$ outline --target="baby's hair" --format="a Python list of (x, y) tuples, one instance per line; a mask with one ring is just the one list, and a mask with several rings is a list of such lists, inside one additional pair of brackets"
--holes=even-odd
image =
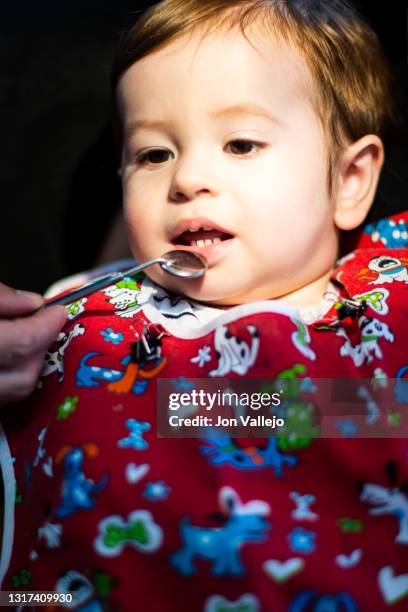
[(215, 31), (226, 31), (238, 28), (250, 43), (245, 31), (253, 24), (261, 26), (263, 32), (296, 47), (307, 63), (315, 84), (312, 99), (313, 106), (319, 117), (326, 137), (328, 156), (328, 192), (332, 192), (338, 160), (345, 146), (367, 134), (376, 134), (382, 138), (395, 118), (393, 100), (391, 94), (391, 70), (375, 33), (347, 0), (163, 0), (148, 9), (121, 39), (112, 69), (112, 90), (114, 94), (120, 76), (138, 60), (176, 40), (181, 35), (199, 28), (204, 36)]

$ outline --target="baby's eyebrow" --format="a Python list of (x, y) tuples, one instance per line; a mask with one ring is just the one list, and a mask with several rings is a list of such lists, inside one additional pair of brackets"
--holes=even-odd
[[(283, 125), (283, 122), (278, 117), (271, 115), (269, 111), (262, 106), (252, 103), (246, 103), (244, 104), (237, 104), (215, 110), (210, 112), (209, 116), (215, 119), (219, 119), (230, 116), (237, 115), (249, 115), (262, 118), (279, 125)], [(145, 118), (143, 119), (138, 119), (129, 123), (125, 128), (124, 132), (126, 140), (127, 139), (131, 138), (138, 130), (143, 129), (160, 130), (164, 131), (170, 127), (170, 123), (169, 121), (150, 118)]]
[(138, 130), (143, 129), (160, 130), (164, 131), (168, 128), (170, 124), (168, 121), (146, 118), (144, 119), (140, 119), (133, 121), (126, 125), (124, 131), (124, 135), (126, 139), (130, 139)]
[(222, 108), (214, 111), (209, 114), (215, 118), (222, 118), (226, 116), (235, 115), (250, 115), (255, 116), (266, 119), (274, 123), (283, 124), (283, 122), (277, 117), (270, 114), (269, 110), (260, 105), (252, 103), (246, 103), (242, 104), (237, 104)]

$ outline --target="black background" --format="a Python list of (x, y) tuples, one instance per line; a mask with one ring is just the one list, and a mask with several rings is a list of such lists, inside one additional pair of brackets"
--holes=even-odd
[[(78, 2), (62, 0), (35, 0), (0, 6), (0, 105), (1, 129), (0, 188), (0, 280), (15, 287), (43, 291), (50, 283), (63, 276), (92, 266), (111, 222), (120, 205), (120, 188), (110, 130), (109, 72), (112, 57), (121, 32), (133, 23), (141, 9), (155, 2)], [(405, 121), (386, 142), (386, 163), (374, 209), (374, 216), (384, 216), (407, 208), (408, 192), (408, 124), (407, 10), (406, 3), (389, 2), (385, 3), (359, 2), (358, 6), (379, 35), (396, 75), (396, 95), (400, 111)]]

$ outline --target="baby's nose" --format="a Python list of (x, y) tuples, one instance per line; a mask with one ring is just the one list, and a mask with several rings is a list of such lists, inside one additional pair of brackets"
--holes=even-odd
[(203, 163), (196, 159), (193, 164), (193, 160), (182, 162), (176, 170), (173, 178), (170, 190), (170, 197), (172, 201), (179, 202), (191, 201), (198, 197), (213, 197), (219, 194), (219, 188), (215, 174), (208, 166), (204, 167)]
[(179, 202), (192, 200), (198, 196), (211, 196), (211, 190), (207, 188), (203, 188), (197, 187), (198, 188), (184, 186), (183, 188), (178, 187), (178, 190), (172, 190), (171, 195), (171, 199)]

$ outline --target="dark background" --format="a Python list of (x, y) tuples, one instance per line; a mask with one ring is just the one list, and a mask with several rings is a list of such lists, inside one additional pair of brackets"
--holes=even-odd
[[(120, 188), (111, 136), (110, 120), (109, 75), (111, 60), (121, 33), (134, 22), (141, 9), (155, 3), (112, 0), (102, 2), (55, 0), (31, 0), (0, 8), (0, 110), (1, 124), (0, 203), (0, 280), (15, 287), (43, 291), (50, 283), (63, 276), (92, 266), (120, 204)], [(386, 163), (373, 213), (375, 218), (406, 209), (408, 198), (408, 127), (407, 3), (391, 2), (375, 5), (371, 2), (359, 2), (358, 6), (377, 32), (392, 64), (396, 78), (395, 93), (403, 122), (386, 141)]]

